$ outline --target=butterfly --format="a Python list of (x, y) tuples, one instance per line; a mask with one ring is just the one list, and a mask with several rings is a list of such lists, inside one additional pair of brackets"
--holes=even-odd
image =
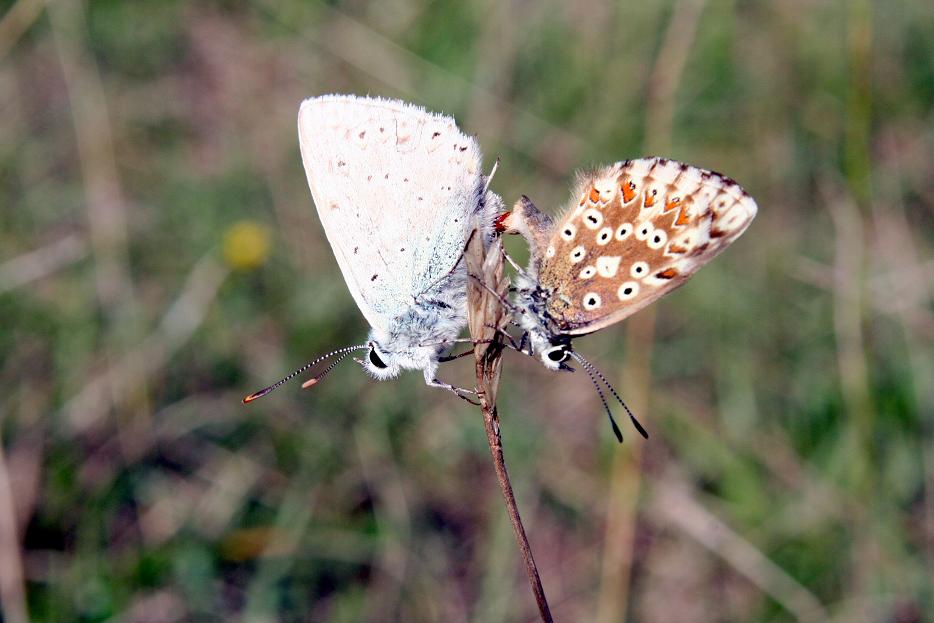
[(403, 101), (345, 95), (329, 95), (305, 100), (299, 109), (298, 130), (302, 159), (318, 215), (350, 293), (371, 328), (365, 344), (341, 348), (313, 360), (275, 384), (246, 397), (243, 402), (255, 400), (330, 357), (339, 357), (303, 386), (317, 382), (352, 352), (366, 350), (365, 358), (356, 360), (374, 379), (391, 379), (405, 369), (422, 370), (427, 385), (462, 392), (435, 377), (437, 366), (466, 323), (466, 273), (461, 258), (468, 236), (478, 221), (487, 242), (493, 235), (493, 221), (502, 208), (501, 198), (488, 190), (488, 179), (481, 173), (481, 150), (476, 140), (462, 133), (451, 117), (435, 114)]
[[(571, 340), (620, 322), (686, 282), (699, 268), (715, 257), (746, 230), (758, 210), (755, 202), (735, 181), (718, 173), (661, 158), (646, 158), (620, 162), (580, 177), (570, 204), (556, 220), (541, 211), (525, 196), (497, 220), (497, 230), (523, 235), (530, 247), (530, 262), (523, 272), (520, 268), (512, 313), (524, 333), (520, 350), (529, 339), (529, 353), (550, 369), (569, 369), (565, 361), (575, 359), (588, 373), (602, 399), (602, 393), (596, 379), (600, 378), (618, 400), (616, 392), (596, 369), (572, 348)], [(621, 440), (621, 434), (610, 416), (616, 436)], [(645, 435), (644, 429), (632, 418), (637, 428)]]

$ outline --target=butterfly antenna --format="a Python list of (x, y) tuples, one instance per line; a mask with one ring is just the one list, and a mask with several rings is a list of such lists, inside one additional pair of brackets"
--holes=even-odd
[(302, 384), (303, 389), (313, 386), (320, 381), (339, 364), (347, 357), (347, 352), (341, 355), (324, 370)]
[(571, 356), (577, 361), (588, 371), (592, 378), (595, 376), (601, 380), (620, 404), (621, 404), (629, 416), (633, 425), (643, 438), (648, 439), (649, 436), (646, 430), (636, 418), (628, 406), (622, 399), (603, 374), (580, 354), (572, 351)]
[[(358, 345), (338, 349), (317, 358), (291, 373), (274, 384), (247, 396), (241, 401), (245, 404), (251, 402), (268, 394), (290, 380), (306, 371), (310, 368), (324, 360), (335, 355), (341, 355), (341, 359), (348, 353), (355, 350), (366, 349), (368, 345)], [(325, 372), (317, 378), (323, 377), (333, 367), (333, 363)]]
[(613, 431), (619, 443), (623, 443), (623, 436), (612, 414), (604, 395), (596, 378), (586, 366), (583, 366), (593, 384), (600, 398), (610, 422)]

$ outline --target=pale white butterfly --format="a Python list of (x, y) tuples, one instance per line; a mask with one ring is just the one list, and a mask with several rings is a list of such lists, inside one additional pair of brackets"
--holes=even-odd
[(478, 221), (487, 240), (493, 235), (493, 220), (502, 207), (501, 199), (487, 189), (487, 179), (481, 172), (481, 150), (475, 139), (460, 132), (453, 119), (401, 101), (348, 95), (328, 95), (303, 101), (298, 116), (299, 142), (308, 182), (320, 219), (351, 295), (371, 327), (366, 344), (341, 348), (316, 359), (275, 384), (243, 399), (251, 402), (331, 356), (339, 357), (304, 385), (316, 383), (352, 351), (367, 350), (366, 358), (356, 361), (377, 380), (395, 377), (404, 369), (421, 369), (427, 385), (460, 391), (434, 377), (440, 361), (466, 323), (466, 271), (461, 260), (467, 238)]

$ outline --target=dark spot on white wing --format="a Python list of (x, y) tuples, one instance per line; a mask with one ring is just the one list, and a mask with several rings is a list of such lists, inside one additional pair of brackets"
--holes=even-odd
[(338, 167), (341, 167), (346, 166), (346, 162), (342, 160), (339, 160), (337, 163)]
[(372, 175), (368, 175), (367, 177), (367, 181), (371, 181), (372, 179)]
[(358, 136), (359, 136), (360, 139), (364, 139), (366, 133), (365, 129), (364, 131), (361, 131)]
[(371, 282), (376, 280), (378, 276), (378, 274), (374, 274), (371, 278)]
[(423, 201), (423, 197), (422, 196), (418, 196), (417, 199), (419, 201)]
[(432, 137), (430, 138), (434, 139), (442, 135), (440, 134), (442, 133), (435, 131), (432, 135)]
[(356, 255), (358, 251), (359, 247), (354, 247), (353, 252), (354, 255)]
[(661, 243), (662, 239), (660, 235), (656, 233), (653, 238), (653, 241), (657, 244)]
[(454, 223), (458, 223), (459, 221), (459, 219), (455, 218), (454, 221)]
[(383, 178), (388, 180), (389, 176), (389, 174), (387, 173), (383, 176), (385, 177)]
[(403, 180), (404, 182), (408, 182), (409, 180), (406, 176)]

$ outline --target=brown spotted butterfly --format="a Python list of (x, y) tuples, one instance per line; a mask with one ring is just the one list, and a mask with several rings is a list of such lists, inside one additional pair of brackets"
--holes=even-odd
[[(596, 331), (628, 317), (679, 286), (744, 232), (757, 212), (756, 202), (734, 181), (717, 173), (659, 157), (624, 161), (580, 177), (572, 202), (561, 217), (552, 220), (524, 196), (498, 222), (501, 231), (521, 234), (529, 244), (531, 257), (527, 270), (519, 272), (513, 316), (525, 333), (520, 350), (529, 338), (529, 353), (550, 369), (569, 369), (565, 361), (571, 357), (587, 371), (603, 399), (597, 379), (601, 379), (618, 400), (617, 394), (598, 370), (572, 349), (571, 338)], [(633, 419), (634, 424), (644, 436), (646, 431)], [(618, 427), (613, 423), (614, 432), (621, 439)]]

